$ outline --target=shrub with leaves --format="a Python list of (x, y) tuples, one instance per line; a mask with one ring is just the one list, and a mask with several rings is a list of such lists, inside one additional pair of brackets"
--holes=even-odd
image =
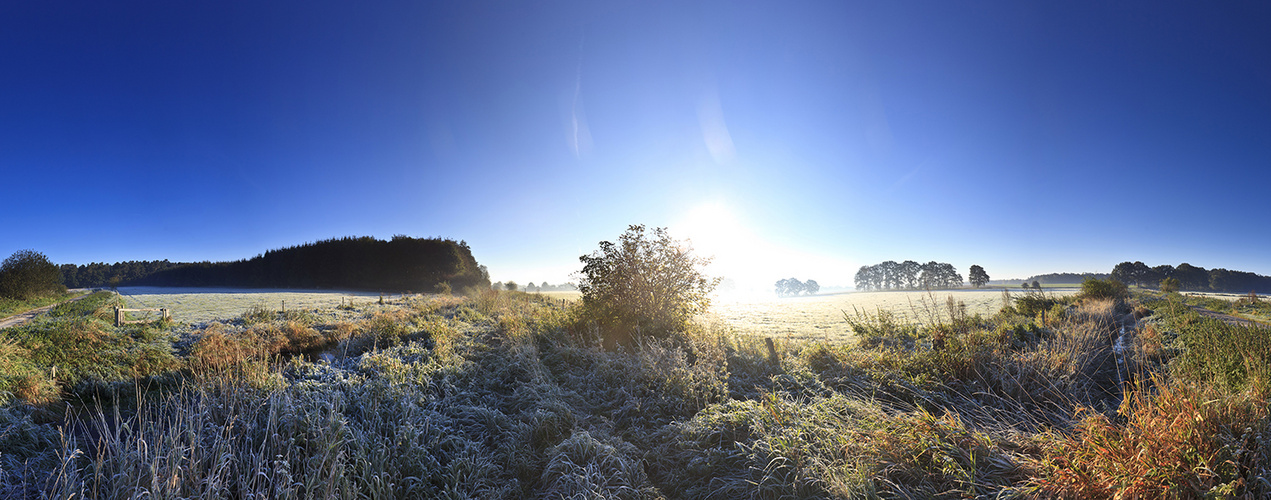
[(33, 250), (19, 250), (6, 259), (0, 266), (0, 296), (18, 300), (28, 300), (42, 295), (53, 294), (65, 291), (65, 287), (61, 285), (61, 278), (59, 269), (42, 254)]
[(1081, 290), (1077, 296), (1079, 298), (1110, 299), (1124, 299), (1128, 297), (1128, 290), (1125, 284), (1119, 281), (1111, 279), (1106, 280), (1094, 279), (1090, 279), (1083, 282), (1081, 286)]
[(703, 270), (710, 259), (695, 257), (689, 244), (671, 238), (665, 228), (655, 228), (650, 232), (642, 225), (631, 225), (616, 243), (602, 240), (599, 251), (579, 257), (585, 266), (578, 278), (585, 318), (597, 323), (605, 331), (607, 347), (629, 343), (635, 334), (662, 338), (672, 332), (682, 330), (695, 315), (706, 310), (710, 304), (709, 296), (720, 280), (704, 275)]

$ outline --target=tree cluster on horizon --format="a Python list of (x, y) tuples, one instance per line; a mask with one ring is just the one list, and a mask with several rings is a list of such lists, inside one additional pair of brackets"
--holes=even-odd
[(1109, 275), (1105, 273), (1051, 273), (1031, 276), (1023, 280), (1024, 283), (1035, 282), (1043, 284), (1080, 284), (1091, 279), (1102, 280), (1109, 279)]
[(1178, 281), (1170, 284), (1181, 290), (1239, 293), (1251, 291), (1266, 293), (1271, 289), (1271, 277), (1259, 275), (1251, 272), (1236, 271), (1220, 268), (1210, 270), (1184, 263), (1177, 266), (1161, 265), (1150, 267), (1140, 261), (1119, 263), (1113, 269), (1110, 277), (1128, 285), (1136, 285), (1146, 287), (1158, 287), (1163, 280), (1172, 278)]
[(862, 266), (855, 275), (855, 285), (858, 290), (890, 290), (946, 288), (956, 288), (962, 286), (964, 279), (951, 264), (933, 261), (923, 264), (910, 260), (902, 262), (887, 261), (871, 266)]
[(814, 280), (810, 279), (804, 282), (794, 278), (781, 279), (775, 283), (775, 290), (777, 295), (781, 297), (797, 296), (801, 293), (805, 293), (812, 296), (820, 291), (820, 284)]
[(577, 287), (571, 283), (564, 283), (557, 285), (552, 285), (545, 281), (538, 284), (531, 282), (523, 286), (518, 284), (514, 281), (509, 281), (506, 283), (514, 285), (510, 288), (503, 282), (496, 282), (492, 285), (492, 289), (497, 290), (519, 290), (527, 292), (567, 291), (578, 291)]

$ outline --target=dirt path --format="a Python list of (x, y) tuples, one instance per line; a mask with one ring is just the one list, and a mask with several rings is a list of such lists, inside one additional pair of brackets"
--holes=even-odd
[(92, 294), (84, 294), (60, 303), (42, 307), (14, 315), (6, 318), (0, 319), (0, 329), (18, 326), (27, 322), (61, 304), (80, 300)]
[(1247, 327), (1265, 327), (1266, 325), (1256, 321), (1227, 314), (1216, 312), (1200, 306), (1188, 306), (1195, 311), (1204, 316), (1222, 321), (1234, 326)]

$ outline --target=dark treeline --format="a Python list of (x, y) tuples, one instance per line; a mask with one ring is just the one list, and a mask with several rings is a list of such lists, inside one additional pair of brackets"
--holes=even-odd
[(855, 275), (855, 285), (858, 290), (930, 289), (935, 288), (955, 288), (963, 285), (963, 277), (951, 264), (934, 262), (920, 264), (914, 261), (906, 261), (898, 263), (894, 261), (886, 261), (879, 264), (861, 267)]
[[(111, 266), (93, 264), (78, 267), (72, 276), (78, 286), (145, 285), (162, 286), (281, 288), (335, 288), (389, 291), (432, 291), (449, 287), (456, 292), (490, 287), (487, 270), (477, 263), (466, 243), (445, 239), (426, 239), (396, 236), (389, 241), (366, 237), (349, 237), (321, 241), (267, 252), (251, 259), (228, 262), (207, 262), (172, 264), (165, 262), (122, 263)], [(145, 274), (148, 265), (155, 270)], [(64, 281), (68, 275), (64, 266)]]
[(98, 263), (92, 263), (84, 265), (64, 264), (60, 266), (61, 276), (63, 284), (69, 288), (87, 288), (116, 286), (135, 282), (160, 271), (181, 265), (165, 260), (161, 261), (131, 261), (112, 264)]
[(1050, 273), (1029, 277), (1023, 282), (1031, 282), (1035, 281), (1041, 284), (1080, 284), (1088, 280), (1105, 280), (1109, 278), (1109, 274), (1095, 273)]
[(1179, 288), (1183, 290), (1224, 292), (1231, 293), (1240, 293), (1252, 291), (1266, 293), (1271, 290), (1271, 277), (1259, 275), (1251, 272), (1235, 271), (1219, 268), (1210, 270), (1184, 263), (1178, 266), (1164, 265), (1150, 267), (1139, 261), (1118, 263), (1110, 274), (1111, 278), (1130, 285), (1156, 287), (1166, 278), (1177, 279)]

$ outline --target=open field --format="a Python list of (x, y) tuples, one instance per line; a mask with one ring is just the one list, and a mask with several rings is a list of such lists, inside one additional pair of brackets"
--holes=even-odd
[(547, 291), (545, 292), (533, 292), (546, 297), (560, 300), (573, 301), (581, 298), (581, 292), (575, 291)]
[[(118, 290), (129, 308), (167, 308), (171, 310), (173, 320), (179, 323), (200, 324), (215, 320), (222, 320), (238, 317), (250, 309), (257, 306), (272, 310), (280, 310), (284, 307), (289, 310), (333, 309), (341, 304), (377, 302), (380, 295), (372, 292), (309, 290), (280, 290), (213, 288), (163, 287), (122, 287)], [(385, 295), (385, 300), (398, 299), (400, 295)]]
[[(704, 319), (708, 322), (720, 322), (740, 334), (776, 336), (783, 338), (844, 343), (852, 338), (852, 333), (844, 319), (843, 313), (854, 314), (854, 309), (872, 313), (881, 310), (893, 313), (906, 321), (927, 324), (948, 320), (947, 303), (949, 299), (965, 304), (967, 314), (990, 316), (1003, 307), (1002, 288), (987, 290), (900, 291), (856, 292), (782, 298), (720, 298), (713, 301), (711, 313)], [(1065, 297), (1077, 293), (1077, 288), (1053, 288), (1045, 290), (1048, 295)], [(1010, 291), (1012, 297), (1022, 296), (1024, 291)]]

